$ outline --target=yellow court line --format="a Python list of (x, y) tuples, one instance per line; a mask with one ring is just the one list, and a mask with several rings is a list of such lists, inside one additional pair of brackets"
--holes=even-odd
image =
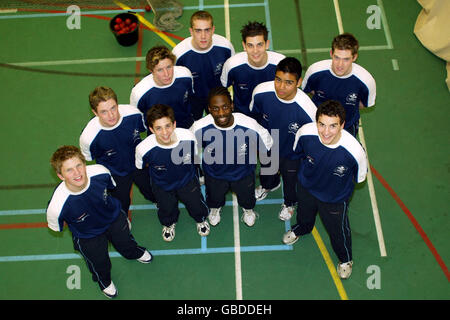
[(226, 37), (231, 43), (231, 38), (230, 23), (230, 19), (229, 4), (229, 0), (224, 0), (224, 5), (225, 23), (225, 29)]
[(0, 14), (7, 13), (17, 13), (18, 9), (0, 9)]
[[(173, 48), (174, 47), (176, 46), (176, 43), (174, 42), (161, 31), (143, 17), (141, 15), (130, 12), (131, 13), (135, 15), (139, 20), (142, 23), (148, 27), (160, 37)], [(131, 8), (125, 5), (118, 1), (113, 1), (124, 10), (132, 10)]]
[(338, 275), (335, 267), (327, 250), (321, 237), (316, 228), (317, 227), (314, 227), (312, 233), (312, 234), (321, 253), (325, 261), (336, 287), (341, 298), (341, 300), (349, 300), (341, 280)]

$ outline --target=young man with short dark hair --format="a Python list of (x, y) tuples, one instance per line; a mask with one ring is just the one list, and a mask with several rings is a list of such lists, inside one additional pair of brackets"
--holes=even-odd
[[(297, 171), (300, 159), (299, 155), (294, 153), (291, 147), (298, 129), (305, 124), (314, 121), (316, 111), (316, 107), (309, 97), (298, 88), (301, 84), (302, 67), (300, 61), (292, 57), (287, 57), (278, 63), (273, 81), (261, 83), (253, 90), (253, 96), (250, 106), (250, 111), (256, 114), (262, 125), (269, 130), (274, 140), (274, 144), (278, 144), (279, 153), (278, 158), (279, 172), (275, 174), (263, 174), (263, 169), (266, 165), (261, 162), (260, 185), (255, 190), (256, 201), (264, 199), (270, 191), (274, 191), (281, 185), (280, 175), (283, 181), (283, 193), (284, 201), (278, 216), (281, 220), (286, 221), (290, 219), (294, 213), (294, 207), (297, 201), (295, 192), (297, 183)], [(276, 131), (278, 135), (278, 140), (275, 136)]]
[(147, 112), (147, 123), (152, 134), (142, 141), (136, 148), (136, 167), (140, 169), (148, 165), (152, 184), (152, 189), (158, 204), (158, 217), (163, 227), (162, 236), (164, 241), (172, 241), (175, 236), (175, 228), (180, 212), (178, 206), (179, 201), (183, 202), (189, 214), (196, 222), (198, 235), (203, 236), (209, 235), (210, 227), (207, 220), (208, 208), (201, 193), (199, 181), (196, 172), (195, 159), (197, 152), (195, 137), (188, 129), (177, 128), (173, 109), (169, 106), (162, 104), (156, 104)]
[(241, 28), (242, 43), (244, 51), (236, 54), (228, 59), (224, 64), (221, 77), (221, 82), (224, 87), (232, 86), (235, 111), (253, 117), (249, 110), (249, 106), (254, 88), (260, 83), (273, 80), (277, 64), (286, 56), (273, 51), (269, 51), (270, 41), (268, 38), (268, 31), (264, 23), (256, 22), (249, 22)]
[(345, 110), (339, 102), (331, 100), (323, 103), (318, 107), (315, 123), (309, 123), (300, 128), (296, 135), (293, 150), (303, 157), (298, 172), (298, 182), (297, 197), (299, 205), (297, 209), (297, 222), (283, 237), (283, 242), (287, 244), (293, 244), (302, 236), (311, 232), (318, 212), (330, 239), (332, 247), (339, 260), (337, 270), (340, 277), (345, 280), (350, 277), (353, 265), (351, 232), (347, 213), (350, 199), (353, 192), (355, 183), (360, 183), (365, 180), (368, 168), (366, 153), (356, 138), (343, 129), (345, 122)]

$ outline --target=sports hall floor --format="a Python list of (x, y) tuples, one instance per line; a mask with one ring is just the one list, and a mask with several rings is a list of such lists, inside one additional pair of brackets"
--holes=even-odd
[[(62, 144), (78, 144), (79, 133), (91, 117), (88, 101), (88, 93), (97, 85), (111, 86), (118, 94), (119, 103), (127, 103), (133, 84), (146, 74), (144, 59), (147, 50), (157, 44), (173, 45), (188, 35), (189, 16), (200, 7), (210, 11), (215, 19), (216, 33), (229, 37), (238, 52), (242, 50), (239, 29), (250, 20), (263, 21), (270, 28), (271, 49), (301, 59), (305, 68), (315, 61), (328, 58), (331, 39), (341, 31), (355, 33), (361, 46), (358, 62), (372, 73), (378, 83), (376, 107), (362, 112), (362, 141), (367, 148), (371, 170), (367, 181), (356, 188), (349, 211), (353, 236), (354, 266), (351, 278), (342, 282), (335, 273), (336, 258), (319, 218), (312, 235), (306, 236), (293, 246), (285, 246), (280, 239), (289, 226), (276, 218), (282, 198), (280, 189), (255, 207), (260, 216), (254, 227), (248, 228), (242, 223), (231, 193), (219, 225), (213, 228), (208, 238), (199, 238), (194, 222), (183, 209), (173, 243), (165, 243), (161, 237), (161, 228), (153, 206), (145, 201), (138, 191), (133, 193), (132, 231), (138, 242), (151, 250), (155, 259), (149, 266), (119, 258), (112, 247), (112, 277), (119, 291), (118, 299), (189, 300), (444, 300), (450, 299), (449, 184), (450, 177), (449, 146), (449, 92), (445, 84), (445, 63), (424, 48), (413, 34), (414, 23), (421, 8), (415, 0), (204, 0), (183, 0), (184, 10), (180, 21), (185, 28), (172, 34), (159, 35), (141, 23), (139, 43), (130, 47), (120, 46), (108, 28), (109, 21), (122, 7), (111, 1), (100, 5), (82, 6), (81, 29), (68, 30), (67, 25), (66, 5), (27, 5), (30, 1), (22, 0), (17, 7), (1, 4), (0, 19), (1, 134), (0, 219), (0, 299), (62, 300), (105, 299), (92, 279), (84, 262), (73, 249), (70, 232), (55, 233), (46, 228), (45, 208), (58, 181), (49, 164), (49, 157)], [(142, 5), (134, 11), (153, 24), (153, 13), (145, 12)]]

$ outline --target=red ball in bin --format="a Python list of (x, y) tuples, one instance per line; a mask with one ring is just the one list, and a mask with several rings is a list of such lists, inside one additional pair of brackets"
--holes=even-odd
[(132, 21), (131, 19), (127, 18), (124, 20), (120, 18), (116, 18), (114, 22), (115, 23), (113, 27), (114, 31), (118, 34), (122, 34), (131, 32), (135, 30), (137, 26), (137, 23)]
[(120, 45), (125, 46), (129, 46), (135, 44), (138, 40), (138, 28), (139, 24), (138, 20), (134, 14), (130, 13), (121, 13), (117, 16), (112, 18), (109, 24), (111, 30), (115, 36)]

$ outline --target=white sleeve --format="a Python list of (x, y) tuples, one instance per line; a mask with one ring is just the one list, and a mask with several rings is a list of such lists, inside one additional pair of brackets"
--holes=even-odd
[(299, 141), (301, 136), (308, 135), (317, 135), (317, 127), (315, 122), (310, 122), (312, 123), (307, 123), (302, 126), (296, 133), (293, 146), (293, 151), (296, 152), (297, 152), (298, 146)]
[(234, 47), (230, 41), (227, 42), (229, 42), (229, 46), (231, 50), (231, 56), (234, 56), (235, 55), (235, 51)]
[(369, 90), (368, 103), (367, 107), (371, 107), (375, 105), (376, 95), (376, 83), (374, 78), (372, 76), (371, 78), (367, 85)]
[(63, 231), (63, 225), (59, 219), (62, 209), (69, 195), (67, 190), (64, 185), (64, 182), (61, 182), (59, 186), (56, 188), (54, 193), (50, 201), (46, 211), (47, 223), (49, 228), (54, 231), (59, 232)]
[(155, 84), (154, 83), (153, 76), (154, 75), (150, 74), (146, 76), (134, 86), (131, 92), (130, 97), (130, 102), (129, 104), (133, 106), (138, 107), (139, 100), (141, 99), (144, 94), (152, 88), (153, 88)]
[(297, 130), (294, 141), (293, 147), (293, 151), (296, 152), (298, 142), (299, 142), (300, 137), (302, 134), (302, 130), (303, 126), (298, 130)]
[(252, 93), (251, 100), (249, 106), (249, 111), (251, 111), (252, 112), (254, 108), (254, 99), (256, 94), (260, 91), (261, 85), (262, 84), (258, 84), (254, 89)]
[(142, 169), (143, 167), (143, 159), (142, 150), (141, 150), (143, 147), (142, 142), (138, 144), (135, 150), (135, 165), (137, 169)]
[(263, 127), (260, 124), (259, 127), (258, 133), (260, 136), (267, 150), (269, 150), (272, 148), (273, 144), (273, 139), (268, 130)]
[[(363, 105), (366, 107), (370, 107), (375, 105), (376, 93), (376, 83), (374, 78), (373, 77), (366, 69), (359, 65), (355, 63), (353, 63), (352, 68), (353, 75), (355, 75), (366, 87), (368, 91), (367, 102), (367, 106), (365, 103), (366, 101), (362, 101)], [(365, 100), (366, 96), (364, 99)]]
[(83, 130), (81, 135), (79, 139), (80, 149), (83, 155), (86, 159), (88, 161), (92, 161), (93, 159), (90, 149), (91, 144), (97, 135), (100, 130), (99, 126), (97, 125), (98, 123), (97, 117), (93, 117), (89, 122)]
[(368, 165), (367, 156), (363, 149), (362, 151), (357, 158), (358, 168), (358, 173), (357, 182), (359, 183), (363, 182), (366, 178), (368, 171)]
[(367, 156), (365, 150), (359, 142), (352, 135), (347, 132), (343, 130), (341, 139), (342, 143), (341, 145), (350, 153), (355, 160), (358, 166), (358, 170), (356, 179), (358, 184), (362, 182), (366, 179), (366, 177), (368, 170), (368, 163)]
[(46, 213), (47, 217), (47, 223), (49, 228), (54, 231), (59, 232), (64, 231), (60, 228), (59, 221), (59, 216), (60, 212), (57, 211), (53, 208), (49, 206)]
[(303, 92), (307, 84), (309, 78), (312, 72), (311, 73), (311, 68), (308, 68), (303, 78), (301, 86), (301, 89)]
[(139, 98), (141, 97), (138, 97), (136, 92), (135, 88), (133, 88), (130, 95), (130, 103), (128, 104), (135, 106), (137, 106), (139, 101)]
[(228, 76), (230, 64), (230, 59), (229, 59), (224, 63), (220, 79), (223, 87), (228, 87)]
[(88, 161), (92, 161), (92, 156), (90, 150), (90, 146), (89, 142), (87, 142), (84, 135), (82, 134), (80, 137), (79, 141), (80, 147), (81, 152), (86, 159)]

